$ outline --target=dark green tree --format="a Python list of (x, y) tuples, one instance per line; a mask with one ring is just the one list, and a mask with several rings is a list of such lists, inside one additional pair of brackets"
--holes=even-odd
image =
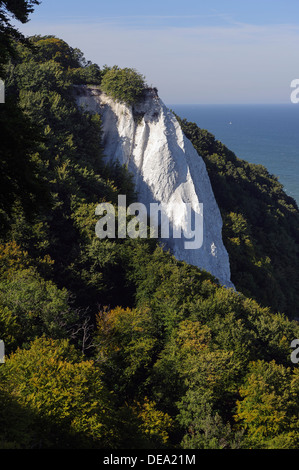
[[(37, 201), (45, 201), (45, 188), (41, 189), (36, 177), (36, 167), (31, 157), (35, 150), (37, 143), (41, 138), (39, 130), (23, 112), (20, 107), (18, 97), (14, 94), (6, 93), (6, 103), (0, 106), (0, 125), (1, 131), (0, 154), (0, 232), (2, 236), (7, 226), (8, 218), (15, 203), (18, 202), (28, 215), (32, 213), (32, 208)], [(34, 11), (34, 6), (40, 4), (38, 0), (8, 0), (0, 2), (0, 79), (7, 78), (7, 63), (10, 58), (16, 55), (16, 41), (28, 43), (24, 37), (11, 23), (13, 18), (25, 24), (28, 20), (30, 13)]]
[(237, 289), (247, 296), (255, 299), (264, 306), (271, 306), (274, 310), (286, 313), (291, 317), (297, 316), (297, 312), (299, 285), (299, 253), (298, 249), (299, 235), (299, 213), (296, 201), (285, 193), (283, 187), (275, 176), (270, 174), (264, 166), (249, 163), (240, 159), (231, 151), (206, 130), (200, 128), (194, 123), (179, 118), (182, 129), (185, 134), (205, 161), (215, 196), (223, 218), (223, 237), (225, 245), (229, 254), (232, 279)]
[(128, 105), (132, 105), (138, 102), (142, 98), (144, 91), (146, 87), (145, 82), (145, 77), (144, 77), (134, 69), (130, 68), (124, 68), (122, 69), (116, 66), (114, 66), (105, 73), (102, 82), (101, 86), (102, 90), (115, 99), (119, 101), (127, 103)]
[(30, 13), (34, 12), (34, 7), (40, 4), (40, 0), (1, 0), (0, 3), (0, 78), (4, 78), (4, 66), (10, 57), (14, 52), (14, 46), (12, 40), (16, 39), (24, 41), (24, 37), (11, 23), (12, 19), (16, 19), (22, 23), (28, 22)]

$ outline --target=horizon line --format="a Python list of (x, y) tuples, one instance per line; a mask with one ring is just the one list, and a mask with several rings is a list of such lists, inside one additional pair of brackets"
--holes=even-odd
[(270, 106), (275, 105), (293, 105), (294, 107), (294, 103), (290, 102), (280, 102), (270, 103), (268, 102), (264, 103), (258, 102), (254, 103), (250, 102), (244, 103), (201, 103), (170, 103), (164, 102), (168, 106), (201, 106), (205, 105), (212, 106), (219, 106), (223, 105), (236, 106), (252, 105), (256, 106), (259, 105), (263, 106), (270, 105)]

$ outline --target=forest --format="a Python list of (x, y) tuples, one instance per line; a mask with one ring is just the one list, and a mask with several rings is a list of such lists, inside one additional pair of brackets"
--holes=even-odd
[(223, 239), (229, 254), (235, 290), (225, 288), (209, 273), (177, 260), (154, 239), (100, 239), (95, 236), (95, 207), (102, 202), (117, 204), (118, 195), (126, 193), (128, 204), (137, 200), (131, 176), (125, 167), (105, 163), (100, 115), (80, 110), (76, 103), (76, 85), (98, 85), (116, 99), (125, 100), (130, 107), (141, 97), (145, 78), (133, 70), (98, 65), (86, 60), (82, 51), (51, 35), (25, 38), (10, 25), (8, 10), (24, 23), (39, 1), (29, 0), (18, 3), (0, 1), (0, 76), (5, 82), (6, 104), (0, 104), (0, 339), (5, 342), (6, 361), (0, 367), (0, 449), (299, 449), (299, 368), (291, 359), (291, 342), (299, 337), (298, 312), (298, 244), (299, 212), (296, 202), (286, 194), (278, 180), (263, 167), (242, 161), (206, 130), (177, 116), (184, 133), (204, 159), (223, 220)]

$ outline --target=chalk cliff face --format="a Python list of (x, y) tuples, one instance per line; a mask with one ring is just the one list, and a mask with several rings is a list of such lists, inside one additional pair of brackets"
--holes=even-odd
[(161, 203), (173, 229), (186, 229), (186, 204), (189, 203), (193, 214), (193, 230), (195, 227), (195, 215), (203, 216), (203, 242), (200, 248), (186, 249), (186, 238), (170, 238), (164, 241), (176, 258), (206, 270), (219, 279), (221, 284), (231, 288), (229, 257), (222, 240), (222, 219), (211, 186), (208, 174), (203, 160), (183, 133), (178, 122), (173, 114), (163, 103), (154, 90), (148, 90), (145, 99), (133, 109), (122, 103), (118, 103), (96, 88), (88, 87), (81, 87), (78, 96), (77, 103), (92, 112), (101, 113), (103, 124), (103, 141), (106, 158), (127, 165), (129, 170), (134, 176), (136, 190), (138, 194), (138, 201), (144, 204), (149, 209), (151, 203)]

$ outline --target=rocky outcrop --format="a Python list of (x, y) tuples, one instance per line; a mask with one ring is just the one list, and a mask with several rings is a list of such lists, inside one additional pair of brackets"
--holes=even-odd
[(148, 89), (145, 98), (133, 108), (113, 100), (97, 88), (89, 87), (80, 87), (77, 100), (79, 105), (83, 106), (92, 112), (100, 113), (102, 117), (104, 150), (107, 159), (125, 164), (133, 175), (139, 201), (149, 207), (151, 203), (161, 203), (173, 230), (185, 229), (186, 221), (186, 205), (189, 204), (192, 209), (193, 219), (196, 215), (203, 216), (203, 242), (200, 248), (186, 249), (186, 238), (170, 238), (164, 241), (176, 258), (206, 270), (219, 279), (222, 285), (231, 287), (229, 257), (222, 240), (222, 218), (214, 196), (204, 161), (198, 154), (189, 140), (185, 137), (175, 116), (163, 103), (154, 89)]

